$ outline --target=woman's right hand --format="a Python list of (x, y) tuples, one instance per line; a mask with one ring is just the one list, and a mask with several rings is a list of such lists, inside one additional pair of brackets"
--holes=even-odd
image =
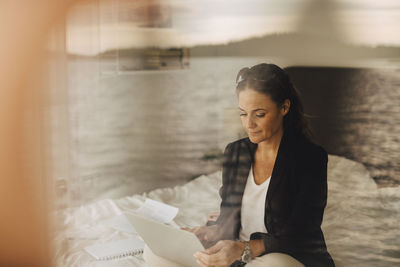
[(202, 243), (205, 248), (209, 247), (215, 244), (222, 236), (222, 228), (217, 224), (213, 224), (215, 225), (207, 226), (202, 226), (191, 228), (180, 228), (194, 233)]

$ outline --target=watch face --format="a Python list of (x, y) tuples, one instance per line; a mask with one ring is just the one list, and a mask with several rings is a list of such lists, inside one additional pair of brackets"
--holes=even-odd
[(251, 258), (250, 254), (246, 254), (244, 255), (243, 256), (243, 261), (247, 263), (250, 262)]

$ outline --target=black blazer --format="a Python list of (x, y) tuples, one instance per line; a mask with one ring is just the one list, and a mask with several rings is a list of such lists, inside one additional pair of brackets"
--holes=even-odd
[[(327, 153), (322, 147), (311, 142), (302, 136), (285, 132), (280, 143), (265, 201), (265, 212), (264, 221), (268, 233), (252, 233), (250, 239), (263, 239), (266, 249), (263, 255), (268, 253), (277, 252), (288, 254), (300, 261), (307, 267), (334, 266), (333, 261), (327, 250), (321, 227), (324, 210), (327, 200)], [(220, 215), (216, 222), (221, 225), (224, 231), (223, 239), (229, 239), (234, 240), (238, 239), (241, 224), (240, 215), (242, 198), (251, 165), (254, 161), (254, 154), (258, 144), (252, 143), (247, 137), (228, 144), (225, 149), (224, 154), (222, 176), (223, 182), (219, 192), (222, 200), (220, 210)]]

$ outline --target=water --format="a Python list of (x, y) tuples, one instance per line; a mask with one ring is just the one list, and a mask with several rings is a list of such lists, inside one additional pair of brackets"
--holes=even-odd
[[(72, 153), (73, 178), (71, 183), (72, 205), (82, 204), (95, 199), (107, 197), (118, 197), (150, 190), (158, 187), (171, 186), (183, 183), (196, 176), (216, 170), (221, 167), (218, 158), (214, 160), (216, 154), (220, 153), (226, 143), (224, 139), (224, 113), (236, 105), (233, 90), (235, 72), (242, 64), (230, 59), (220, 61), (213, 59), (192, 60), (190, 70), (164, 71), (150, 71), (123, 73), (117, 75), (99, 74), (97, 60), (73, 61), (69, 64), (70, 79), (69, 84), (71, 109), (70, 113), (72, 129)], [(221, 70), (225, 73), (222, 77)]]
[(375, 181), (381, 186), (393, 186), (400, 185), (400, 66), (396, 68), (364, 69), (338, 68), (290, 68), (289, 72), (298, 88), (302, 92), (306, 107), (306, 112), (315, 116), (311, 121), (320, 141), (329, 153), (344, 156), (362, 163), (367, 167)]

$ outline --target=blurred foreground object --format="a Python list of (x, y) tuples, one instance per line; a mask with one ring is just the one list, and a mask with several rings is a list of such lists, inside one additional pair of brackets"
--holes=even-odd
[(0, 60), (1, 64), (0, 87), (0, 148), (0, 212), (1, 216), (0, 225), (0, 266), (50, 266), (48, 234), (49, 225), (47, 211), (49, 203), (44, 183), (44, 162), (43, 145), (46, 140), (42, 140), (42, 122), (39, 108), (42, 103), (43, 91), (39, 90), (38, 81), (41, 77), (40, 63), (43, 59), (42, 51), (48, 31), (54, 22), (63, 16), (67, 8), (73, 1), (36, 0), (38, 1), (0, 1)]

